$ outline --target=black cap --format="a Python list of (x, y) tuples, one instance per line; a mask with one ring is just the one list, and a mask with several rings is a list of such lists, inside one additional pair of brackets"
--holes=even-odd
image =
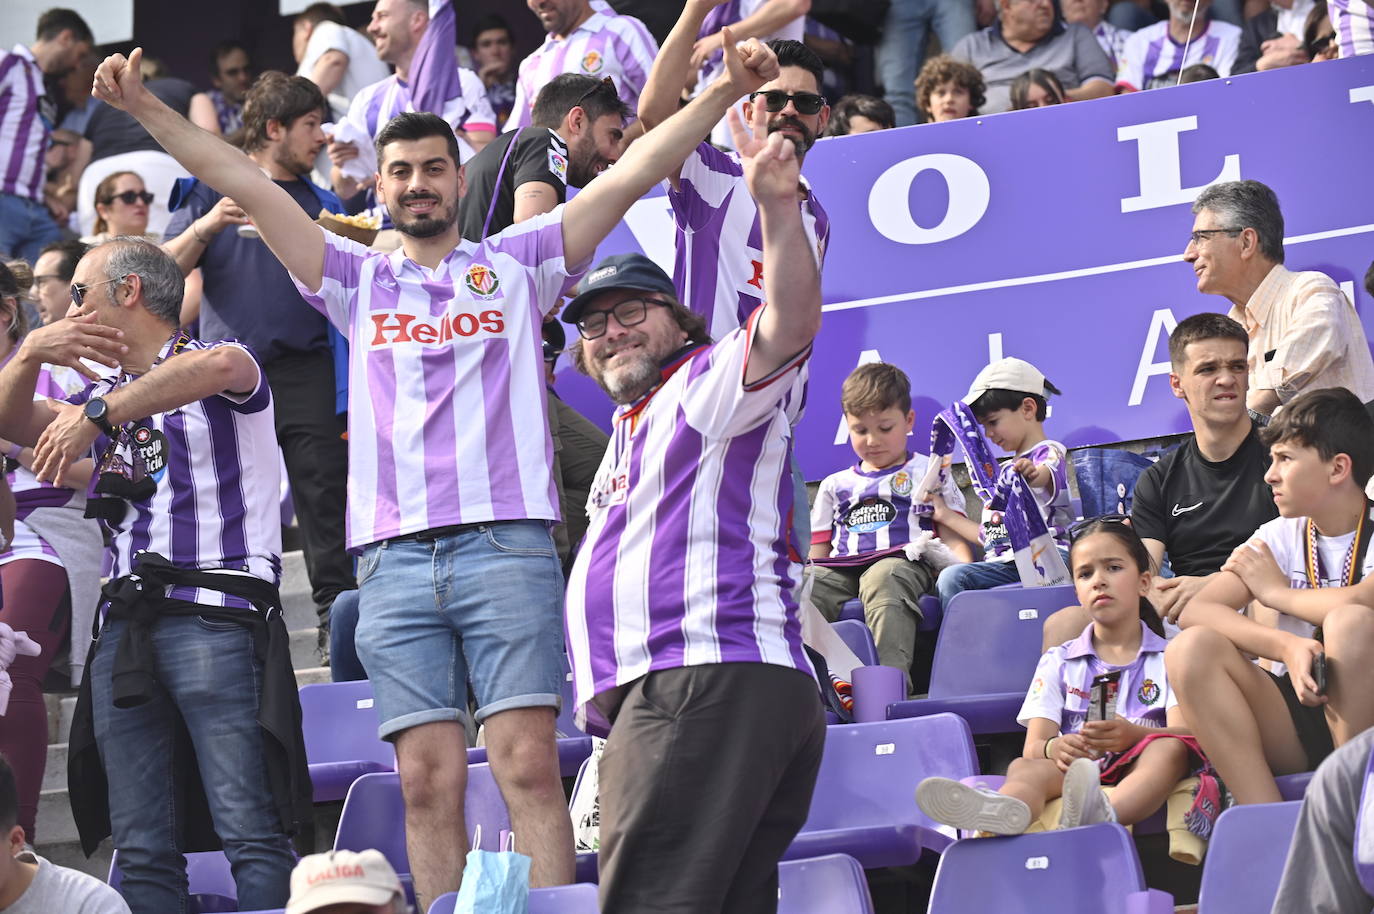
[(578, 322), (585, 307), (598, 293), (613, 289), (631, 289), (661, 293), (677, 298), (677, 291), (670, 277), (656, 264), (643, 254), (631, 253), (610, 256), (604, 259), (584, 277), (580, 287), (581, 291), (562, 311), (561, 317), (564, 322), (574, 324)]
[(542, 325), (543, 358), (547, 361), (553, 361), (566, 348), (566, 334), (559, 321), (547, 320)]

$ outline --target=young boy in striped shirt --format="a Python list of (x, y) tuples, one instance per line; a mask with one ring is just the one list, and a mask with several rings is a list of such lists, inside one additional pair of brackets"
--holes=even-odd
[[(866, 622), (872, 631), (881, 664), (902, 669), (910, 692), (910, 669), (921, 613), (916, 600), (933, 589), (938, 568), (926, 557), (909, 559), (906, 547), (925, 529), (932, 531), (965, 563), (973, 558), (967, 541), (948, 526), (934, 523), (931, 506), (913, 495), (927, 471), (928, 456), (910, 451), (907, 440), (914, 422), (908, 376), (893, 364), (872, 363), (859, 366), (845, 381), (840, 396), (851, 444), (860, 462), (822, 480), (811, 511), (812, 604), (830, 621), (836, 620), (845, 601), (861, 598)], [(950, 510), (964, 514), (964, 497), (950, 474), (941, 493)]]

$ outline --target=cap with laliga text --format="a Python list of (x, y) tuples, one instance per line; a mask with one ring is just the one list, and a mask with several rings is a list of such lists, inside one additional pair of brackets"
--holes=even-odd
[(1004, 390), (1031, 394), (1044, 397), (1058, 392), (1048, 389), (1044, 375), (1030, 363), (1014, 357), (1006, 357), (993, 362), (980, 371), (974, 380), (968, 392), (963, 398), (964, 403), (971, 405), (984, 394), (992, 390)]
[(565, 323), (575, 324), (579, 321), (586, 306), (596, 295), (611, 289), (630, 289), (661, 293), (677, 298), (677, 291), (670, 277), (656, 264), (643, 254), (632, 253), (611, 256), (604, 259), (583, 278), (579, 293), (564, 309), (561, 316)]
[(305, 856), (301, 859), (291, 874), (291, 893), (284, 914), (307, 914), (330, 906), (348, 903), (371, 905), (386, 905), (404, 899), (403, 889), (395, 871), (380, 851), (371, 849), (358, 852), (339, 850)]

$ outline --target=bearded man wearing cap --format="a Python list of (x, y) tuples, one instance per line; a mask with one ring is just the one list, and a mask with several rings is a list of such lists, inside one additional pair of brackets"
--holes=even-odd
[(822, 320), (819, 275), (801, 219), (797, 150), (780, 134), (750, 136), (731, 118), (748, 188), (761, 212), (766, 302), (716, 343), (710, 343), (702, 318), (683, 307), (668, 275), (640, 254), (608, 258), (589, 274), (562, 317), (579, 328), (575, 360), (618, 404), (612, 438), (588, 499), (589, 528), (567, 588), (567, 628), (578, 718), (591, 734), (609, 736), (601, 762), (600, 895), (603, 912), (746, 910), (764, 912), (777, 909), (777, 862), (806, 819), (823, 746), (824, 722), (814, 675), (806, 657), (787, 546), (792, 428), (801, 416), (811, 344)]
[(291, 874), (291, 893), (284, 914), (403, 914), (407, 909), (406, 900), (401, 883), (395, 871), (380, 851), (370, 849), (360, 852), (338, 850), (305, 856), (301, 859)]

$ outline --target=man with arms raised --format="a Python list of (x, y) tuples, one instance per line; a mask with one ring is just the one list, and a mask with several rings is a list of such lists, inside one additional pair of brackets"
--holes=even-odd
[(378, 134), (377, 198), (388, 205), (404, 240), (403, 249), (385, 256), (320, 230), (288, 195), (242, 155), (191, 126), (144, 91), (137, 72), (141, 52), (108, 58), (96, 75), (96, 93), (133, 114), (195, 175), (235, 199), (314, 304), (350, 339), (349, 545), (361, 554), (359, 652), (373, 677), (382, 736), (395, 740), (406, 811), (408, 851), (421, 908), (457, 886), (467, 842), (462, 809), (466, 779), (462, 722), (470, 677), (492, 765), (537, 886), (569, 882), (573, 876), (571, 827), (558, 774), (553, 728), (562, 675), (561, 578), (547, 525), (557, 519), (540, 365), (539, 325), (630, 205), (673, 169), (734, 100), (776, 75), (776, 58), (758, 43), (747, 43), (730, 56), (730, 72), (658, 134), (635, 145), (614, 169), (567, 204), (474, 245), (460, 242), (456, 218), (459, 184), (457, 143), (447, 123), (431, 114), (406, 113), (394, 119)]
[(568, 584), (568, 631), (578, 710), (592, 733), (610, 736), (600, 763), (602, 911), (776, 911), (778, 860), (806, 819), (824, 742), (823, 714), (805, 651), (788, 554), (791, 438), (805, 399), (807, 357), (822, 316), (819, 275), (799, 209), (799, 160), (794, 145), (775, 132), (764, 137), (767, 113), (756, 108), (752, 139), (733, 123), (748, 186), (761, 214), (767, 303), (712, 345), (699, 317), (681, 306), (667, 275), (640, 254), (608, 258), (592, 272), (563, 315), (582, 335), (577, 361), (619, 405), (613, 437), (588, 500), (590, 526)]

